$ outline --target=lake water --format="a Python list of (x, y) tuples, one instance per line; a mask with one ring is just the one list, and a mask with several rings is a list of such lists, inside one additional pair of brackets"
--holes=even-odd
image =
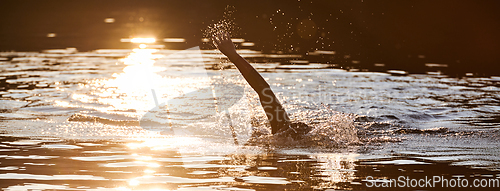
[[(248, 49), (240, 50), (241, 54), (255, 66), (269, 83), (293, 120), (303, 122), (314, 128), (300, 141), (271, 136), (265, 115), (256, 95), (232, 65), (223, 59), (217, 51), (193, 49), (183, 51), (145, 48), (117, 50), (104, 49), (81, 53), (73, 49), (51, 50), (40, 52), (0, 52), (0, 186), (6, 190), (286, 190), (388, 190), (384, 188), (369, 187), (368, 177), (392, 179), (402, 176), (414, 179), (436, 176), (449, 179), (465, 178), (471, 186), (474, 180), (498, 180), (500, 176), (500, 77), (476, 77), (451, 78), (438, 72), (426, 74), (408, 74), (403, 71), (372, 72), (353, 69), (345, 70), (340, 66), (320, 61), (336, 52), (315, 51), (306, 58), (300, 55), (268, 54)], [(435, 188), (412, 188), (416, 190), (444, 189), (439, 185)]]

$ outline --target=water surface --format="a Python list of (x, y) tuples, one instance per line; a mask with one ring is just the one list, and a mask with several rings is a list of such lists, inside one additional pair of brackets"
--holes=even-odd
[[(349, 72), (336, 65), (322, 62), (321, 56), (333, 54), (327, 51), (317, 51), (306, 59), (300, 55), (278, 54), (266, 54), (252, 50), (239, 51), (262, 73), (294, 120), (306, 123), (315, 128), (304, 139), (295, 141), (272, 138), (257, 96), (235, 69), (215, 51), (191, 49), (186, 51), (150, 49), (118, 50), (104, 49), (81, 53), (72, 49), (37, 52), (5, 52), (0, 54), (0, 140), (0, 185), (7, 190), (47, 189), (64, 190), (145, 190), (161, 189), (176, 190), (289, 190), (367, 189), (365, 179), (369, 176), (380, 178), (406, 176), (417, 178), (425, 176), (462, 176), (470, 178), (499, 178), (499, 157), (500, 81), (499, 77), (477, 78), (451, 78), (441, 74), (408, 74), (403, 71), (371, 72)], [(170, 127), (194, 129), (203, 136), (187, 136), (179, 132), (171, 133)], [(147, 116), (153, 116), (155, 125), (142, 123)], [(170, 105), (168, 117), (162, 118), (166, 106)], [(189, 97), (192, 95), (216, 95), (212, 97)]]

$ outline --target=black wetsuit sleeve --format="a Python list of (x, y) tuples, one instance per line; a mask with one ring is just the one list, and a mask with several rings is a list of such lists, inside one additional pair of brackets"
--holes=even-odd
[(229, 58), (236, 66), (246, 80), (249, 84), (257, 93), (259, 97), (262, 106), (270, 122), (272, 129), (273, 135), (281, 130), (286, 130), (290, 125), (290, 120), (285, 110), (271, 89), (269, 85), (264, 79), (245, 59), (238, 55), (234, 57)]

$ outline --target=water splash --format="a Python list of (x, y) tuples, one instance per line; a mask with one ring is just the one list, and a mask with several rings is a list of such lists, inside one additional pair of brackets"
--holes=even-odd
[(257, 128), (249, 142), (250, 144), (261, 145), (265, 145), (275, 147), (285, 147), (324, 148), (335, 148), (349, 145), (353, 145), (361, 143), (358, 137), (358, 131), (354, 123), (355, 115), (334, 111), (324, 105), (325, 109), (312, 110), (308, 110), (301, 112), (293, 113), (291, 117), (295, 119), (295, 123), (307, 124), (311, 130), (299, 138), (293, 138), (290, 136), (274, 136), (270, 134), (267, 126), (263, 125)]
[(213, 24), (210, 24), (205, 30), (203, 34), (204, 38), (208, 38), (209, 39), (213, 36), (220, 32), (224, 31), (229, 33), (232, 36), (236, 35), (240, 32), (240, 27), (236, 24), (235, 19), (232, 15), (236, 12), (236, 8), (233, 6), (228, 5), (225, 9), (223, 16), (223, 18)]

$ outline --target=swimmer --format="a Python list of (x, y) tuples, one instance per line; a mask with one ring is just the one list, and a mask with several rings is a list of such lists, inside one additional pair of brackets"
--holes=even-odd
[(303, 123), (291, 123), (287, 113), (271, 89), (269, 85), (259, 73), (242, 57), (237, 53), (234, 45), (228, 33), (226, 32), (215, 34), (212, 39), (214, 44), (222, 53), (228, 57), (231, 62), (235, 65), (248, 83), (257, 92), (262, 106), (270, 123), (272, 130), (272, 134), (280, 134), (289, 135), (294, 138), (297, 138), (309, 132), (310, 131), (310, 127)]

